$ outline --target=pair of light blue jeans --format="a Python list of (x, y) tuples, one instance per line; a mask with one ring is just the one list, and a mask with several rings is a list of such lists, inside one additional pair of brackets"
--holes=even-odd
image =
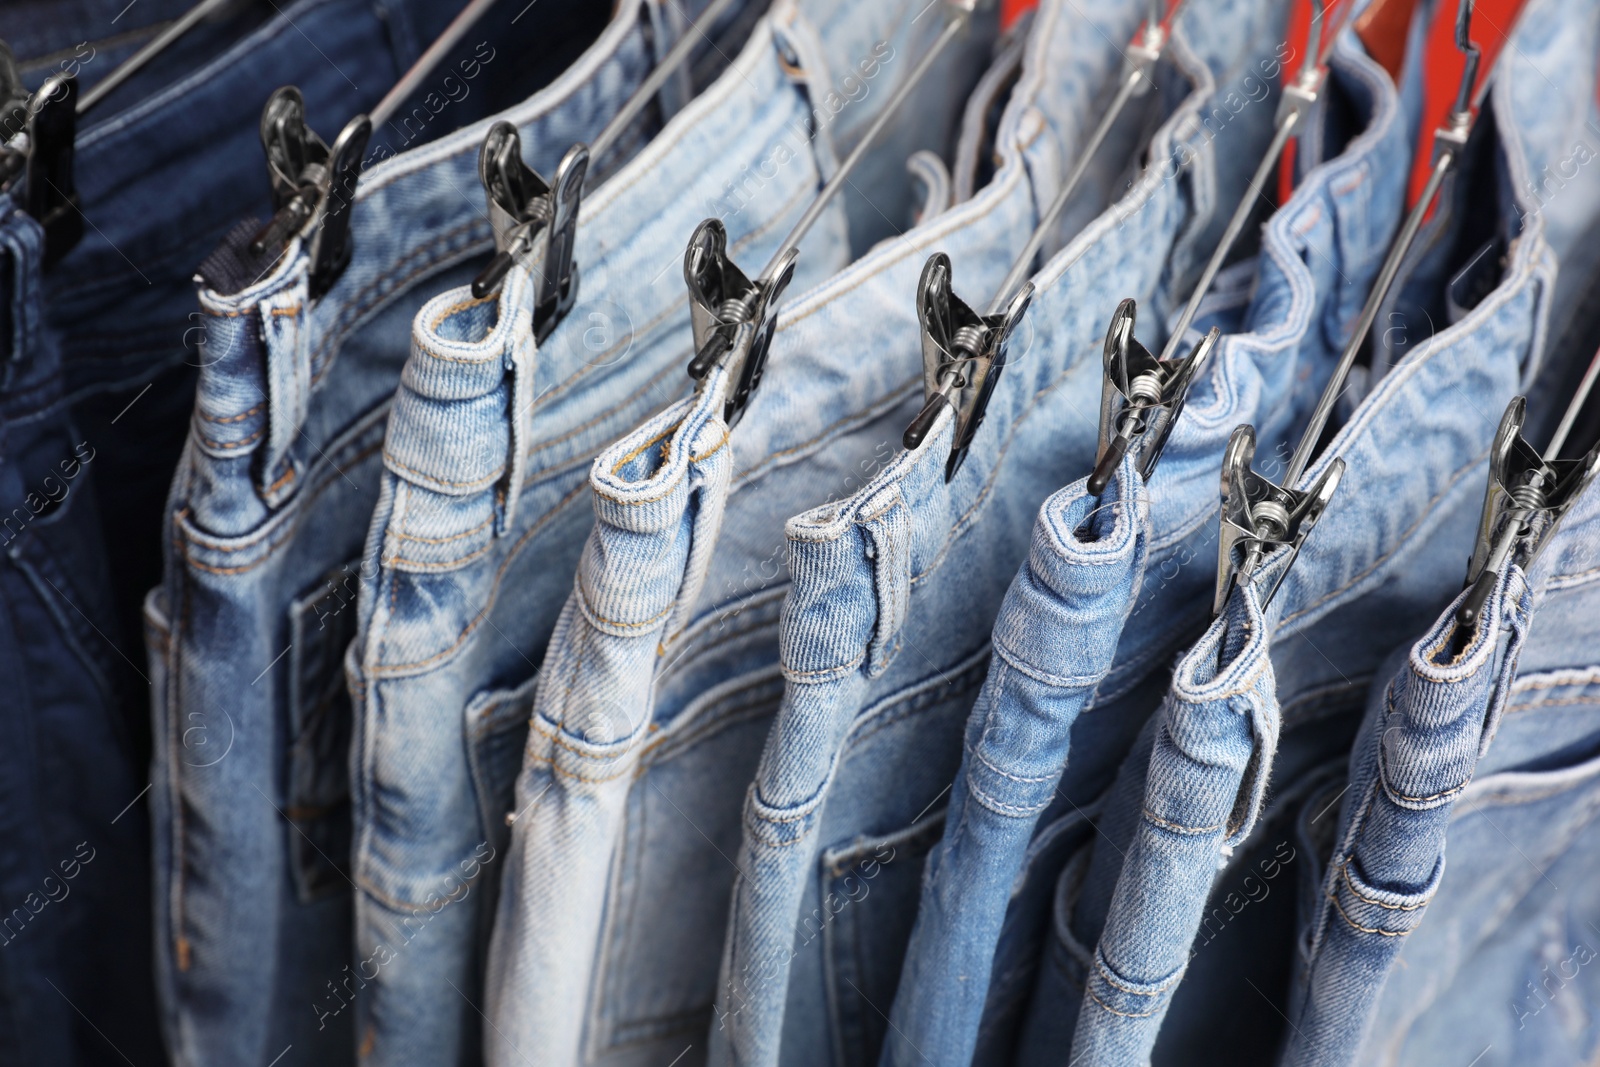
[[(1255, 737), (1250, 778), (1240, 769), (1237, 788), (1241, 806), (1260, 807), (1251, 783), (1268, 773), (1274, 783), (1294, 783), (1345, 750), (1357, 718), (1351, 707), (1390, 650), (1426, 625), (1457, 589), (1475, 530), (1488, 446), (1504, 405), (1540, 363), (1557, 255), (1577, 230), (1564, 220), (1526, 215), (1526, 192), (1496, 188), (1497, 174), (1536, 172), (1568, 149), (1544, 99), (1537, 104), (1518, 90), (1522, 79), (1589, 46), (1569, 31), (1573, 9), (1553, 0), (1527, 7), (1483, 118), (1453, 194), (1461, 205), (1497, 204), (1500, 225), (1520, 223), (1501, 276), (1477, 301), (1459, 301), (1459, 319), (1417, 347), (1382, 378), (1305, 477), (1308, 485), (1336, 454), (1349, 464), (1338, 494), (1265, 614), (1248, 624), (1268, 630), (1267, 642), (1252, 641), (1240, 660), (1270, 656), (1275, 696), (1254, 732), (1244, 717), (1231, 720), (1239, 745)], [(1193, 880), (1149, 860), (1124, 863), (1095, 958), (1099, 978), (1144, 992), (1182, 975), (1199, 924), (1176, 930), (1163, 951), (1133, 950), (1133, 929), (1153, 898), (1187, 902)], [(1281, 946), (1292, 940), (1273, 927), (1294, 918), (1280, 909), (1257, 908), (1244, 913), (1204, 949), (1206, 958), (1235, 960), (1233, 978), (1183, 987), (1214, 1016), (1272, 972), (1284, 975)], [(1086, 995), (1074, 1047), (1077, 1051), (1121, 1050), (1132, 1063), (1151, 1049), (1164, 1006), (1142, 1019), (1114, 1013)], [(1146, 783), (1106, 817), (1113, 824), (1132, 823), (1140, 835), (1157, 834), (1156, 816), (1174, 802), (1156, 772), (1175, 757), (1156, 734)], [(1214, 656), (1220, 619), (1211, 636), (1177, 667), (1179, 677), (1194, 669), (1191, 659)], [(1206, 874), (1221, 893), (1240, 877), (1237, 860), (1220, 875)], [(1173, 1048), (1198, 1049), (1193, 1029), (1168, 1032)], [(1450, 282), (1453, 294), (1474, 279), (1459, 276)], [(1259, 995), (1283, 997), (1286, 982)], [(1209, 873), (1222, 856), (1215, 852), (1204, 862)], [(1592, 95), (1592, 85), (1569, 90)], [(1283, 567), (1282, 552), (1268, 567)], [(1190, 1019), (1209, 1013), (1191, 1008)]]
[[(1238, 194), (1272, 117), (1269, 108), (1240, 109), (1207, 152), (1208, 133), (1201, 120), (1226, 86), (1281, 54), (1282, 11), (1242, 3), (1217, 10), (1185, 9), (1173, 39), (1173, 54), (1201, 67), (1194, 92), (1166, 118), (1128, 195), (1098, 217), (1036, 276), (1034, 300), (965, 465), (950, 484), (944, 481), (953, 428), (945, 415), (919, 451), (895, 455), (860, 491), (788, 522), (789, 587), (780, 625), (785, 692), (748, 796), (725, 952), (713, 1062), (768, 1063), (818, 1047), (810, 1002), (828, 989), (818, 978), (834, 972), (857, 1017), (886, 1010), (885, 998), (860, 995), (859, 972), (880, 991), (896, 984), (907, 927), (878, 924), (855, 903), (836, 906), (852, 857), (871, 857), (894, 876), (871, 885), (907, 916), (924, 854), (939, 835), (940, 805), (960, 759), (962, 727), (985, 670), (989, 623), (1022, 557), (1039, 507), (1047, 495), (1092, 466), (1096, 429), (1088, 397), (1098, 396), (1102, 368), (1084, 355), (1099, 348), (1107, 317), (1122, 296), (1136, 296), (1157, 323), (1181, 300)], [(1243, 33), (1212, 33), (1217, 17)]]
[[(1398, 178), (1371, 192), (1372, 183), (1406, 153), (1406, 124), (1392, 85), (1350, 35), (1339, 40), (1326, 93), (1343, 99), (1337, 112), (1367, 119), (1367, 127), (1347, 148), (1330, 106), (1308, 130), (1308, 158), (1334, 157), (1311, 171), (1266, 228), (1258, 278), (1231, 269), (1205, 307), (1240, 331), (1227, 335), (1177, 427), (1146, 496), (1106, 495), (1103, 507), (1128, 511), (1124, 520), (1149, 547), (1149, 569), (1140, 568), (1127, 613), (1104, 619), (1114, 656), (1088, 689), (1063, 681), (1053, 699), (1038, 659), (1033, 673), (998, 659), (968, 726), (968, 742), (951, 800), (956, 805), (970, 773), (981, 773), (992, 804), (981, 809), (962, 804), (980, 820), (1005, 810), (991, 836), (969, 837), (964, 816), (948, 823), (924, 888), (924, 904), (895, 1009), (897, 1050), (909, 1061), (917, 1049), (938, 1048), (955, 1063), (980, 1048), (983, 1061), (1007, 1061), (1032, 988), (1038, 1005), (1020, 1054), (1045, 1062), (1070, 1039), (1083, 977), (1074, 961), (1061, 959), (1066, 939), (1048, 931), (1049, 901), (1066, 855), (1054, 822), (1078, 823), (1143, 720), (1125, 697), (1209, 602), (1210, 578), (1191, 564), (1215, 534), (1206, 524), (1215, 507), (1216, 470), (1227, 435), (1240, 420), (1260, 423), (1267, 443), (1283, 440), (1307, 410), (1331, 360), (1330, 344), (1355, 310), (1352, 288), (1371, 278), (1400, 211)], [(1098, 584), (1101, 572), (1066, 555), (1053, 564), (1059, 597), (1025, 595), (1039, 566), (1036, 549), (995, 625), (997, 636), (1055, 631), (1074, 614), (1072, 574)], [(1055, 728), (1046, 745), (1027, 728), (1036, 707), (1049, 707)], [(1240, 279), (1255, 282), (1250, 307), (1239, 309)], [(1047, 943), (1045, 978), (1034, 980), (1042, 942)], [(1012, 710), (1022, 725), (1008, 731), (1003, 724)], [(1054, 777), (1035, 773), (1054, 762)], [(973, 745), (981, 724), (982, 756)]]
[[(761, 388), (731, 436), (722, 420), (726, 380), (718, 375), (698, 395), (663, 412), (598, 458), (592, 478), (598, 523), (578, 569), (577, 583), (547, 655), (523, 777), (496, 948), (526, 991), (594, 968), (584, 998), (587, 1057), (625, 1045), (703, 1060), (729, 892), (741, 801), (781, 688), (774, 628), (782, 594), (782, 521), (795, 511), (862, 483), (913, 413), (906, 403), (916, 365), (915, 314), (908, 297), (930, 248), (950, 247), (977, 285), (995, 285), (1032, 226), (1036, 182), (1060, 183), (1071, 144), (1091, 126), (1096, 73), (1109, 82), (1121, 58), (1109, 47), (1064, 68), (1070, 78), (1046, 76), (1078, 41), (1129, 36), (1138, 14), (1131, 5), (1100, 5), (1090, 20), (1057, 3), (1034, 25), (1033, 59), (996, 143), (1006, 162), (994, 182), (973, 200), (941, 215), (952, 181), (941, 162), (923, 155), (913, 161), (928, 190), (922, 225), (879, 249), (784, 310)], [(851, 1061), (875, 1058), (882, 1022), (833, 1026), (819, 987), (810, 1055), (826, 1056), (835, 1039)], [(994, 94), (981, 91), (961, 146), (979, 142)], [(866, 322), (882, 350), (900, 359), (860, 360)], [(682, 1030), (674, 1015), (698, 1027), (669, 1046), (659, 1035)], [(513, 1013), (496, 1023), (510, 1035), (521, 1020)], [(951, 88), (953, 110), (968, 96)]]
[[(875, 112), (890, 96), (885, 85), (908, 67), (884, 37), (911, 19), (897, 10), (785, 2), (760, 24), (733, 67), (678, 115), (631, 163), (587, 195), (575, 252), (581, 279), (576, 305), (541, 345), (533, 339), (531, 269), (515, 267), (496, 299), (477, 299), (458, 287), (424, 306), (387, 430), (381, 494), (370, 531), (359, 602), (360, 628), (349, 659), (357, 710), (356, 817), (357, 946), (366, 971), (355, 1004), (363, 1032), (372, 1025), (390, 1057), (418, 1056), (421, 1063), (459, 1047), (469, 1060), (482, 1030), (490, 1057), (568, 1062), (577, 1056), (578, 1018), (557, 996), (585, 984), (566, 969), (524, 1003), (491, 967), (487, 1001), (480, 995), (502, 857), (522, 804), (511, 797), (544, 654), (594, 514), (585, 481), (593, 454), (683, 391), (693, 350), (680, 264), (688, 237), (707, 214), (721, 215), (734, 257), (759, 263), (774, 253), (834, 164), (840, 125), (828, 125), (835, 78), (855, 88), (847, 108)], [(844, 211), (836, 204), (803, 244), (799, 284), (818, 281), (849, 262), (850, 240)], [(571, 936), (575, 930), (546, 913), (540, 926)], [(538, 1028), (535, 1011), (549, 1011), (560, 1032)], [(932, 128), (939, 115), (925, 110), (910, 115)], [(506, 896), (523, 894), (514, 878)]]
[[(157, 974), (167, 1046), (176, 1062), (348, 1062), (376, 1034), (357, 1035), (351, 1003), (372, 969), (356, 956), (351, 899), (350, 712), (343, 657), (354, 633), (366, 534), (382, 481), (384, 428), (411, 342), (411, 318), (434, 289), (470, 279), (491, 239), (477, 185), (477, 155), (487, 127), (482, 122), (422, 148), (374, 163), (363, 172), (351, 205), (352, 260), (326, 295), (309, 298), (307, 249), (297, 237), (274, 263), (255, 263), (246, 248), (260, 220), (242, 222), (200, 271), (205, 354), (189, 439), (168, 503), (166, 578), (146, 603), (155, 709), (154, 788)], [(555, 82), (504, 116), (517, 124), (534, 166), (547, 173), (575, 139), (592, 137), (646, 75), (665, 42), (628, 3), (589, 50)], [(562, 7), (540, 7), (529, 18), (561, 18)]]

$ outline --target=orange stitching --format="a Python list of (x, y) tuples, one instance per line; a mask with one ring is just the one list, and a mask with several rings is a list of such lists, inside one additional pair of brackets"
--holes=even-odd
[(210, 415), (197, 405), (195, 410), (199, 417), (209, 422), (221, 424), (233, 423), (245, 420), (259, 412), (263, 405), (259, 403), (246, 411), (236, 415), (224, 417)]
[(478, 526), (466, 531), (439, 538), (431, 538), (403, 533), (397, 530), (391, 532), (396, 538), (428, 544), (443, 544), (470, 536), (479, 532), (491, 525), (493, 521), (492, 515)]

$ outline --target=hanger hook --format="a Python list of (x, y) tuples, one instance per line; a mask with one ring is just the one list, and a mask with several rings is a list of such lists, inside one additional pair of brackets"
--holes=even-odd
[(1459, 0), (1455, 31), (1455, 44), (1465, 57), (1465, 63), (1454, 109), (1457, 115), (1465, 114), (1470, 110), (1473, 91), (1476, 84), (1481, 57), (1480, 48), (1471, 40), (1471, 26), (1473, 14), (1474, 0)]

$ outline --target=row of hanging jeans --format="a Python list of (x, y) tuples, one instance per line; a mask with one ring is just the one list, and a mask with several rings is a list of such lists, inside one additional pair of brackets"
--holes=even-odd
[(1600, 172), (1600, 8), (1581, 0), (679, 0), (295, 0), (0, 3), (0, 1064), (725, 1067), (1583, 1064), (1600, 1051), (1600, 504)]

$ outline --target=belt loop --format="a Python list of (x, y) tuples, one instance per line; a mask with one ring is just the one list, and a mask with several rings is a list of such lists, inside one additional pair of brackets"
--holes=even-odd
[(293, 454), (293, 446), (301, 435), (308, 415), (311, 390), (311, 362), (305, 326), (308, 302), (308, 283), (303, 271), (294, 284), (261, 300), (254, 312), (260, 316), (260, 333), (264, 350), (267, 417), (267, 437), (255, 466), (258, 496), (271, 508), (279, 507), (296, 489), (300, 467)]
[(497, 494), (495, 536), (505, 536), (511, 529), (526, 470), (526, 456), (531, 427), (535, 372), (537, 365), (537, 346), (534, 335), (531, 277), (526, 267), (513, 268), (502, 291), (502, 309), (513, 308), (512, 346), (505, 356), (505, 367), (508, 378), (508, 453), (505, 463), (505, 474)]

